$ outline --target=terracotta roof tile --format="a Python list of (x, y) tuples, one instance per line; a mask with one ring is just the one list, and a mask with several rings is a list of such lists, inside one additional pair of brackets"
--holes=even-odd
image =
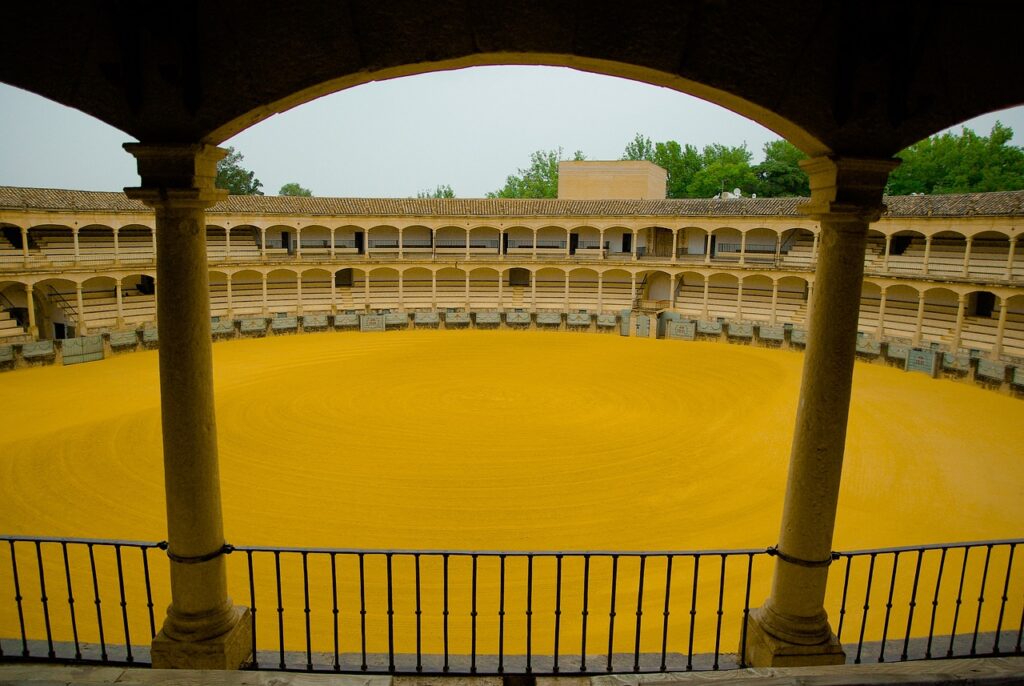
[[(268, 214), (316, 216), (529, 217), (583, 216), (588, 217), (662, 216), (667, 217), (704, 216), (802, 216), (797, 208), (804, 198), (771, 198), (648, 200), (473, 199), (349, 198), (266, 196), (229, 196), (227, 200), (209, 209), (208, 214)], [(886, 197), (887, 210), (884, 216), (895, 217), (943, 216), (1016, 216), (1024, 214), (1024, 190), (989, 193)], [(50, 211), (149, 212), (141, 202), (127, 198), (123, 193), (9, 187), (0, 185), (0, 209), (22, 209)]]

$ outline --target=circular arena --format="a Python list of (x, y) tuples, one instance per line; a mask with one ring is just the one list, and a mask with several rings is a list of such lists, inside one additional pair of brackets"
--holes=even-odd
[[(417, 330), (380, 333), (333, 332), (226, 341), (214, 345), (218, 431), (227, 540), (234, 544), (365, 550), (629, 551), (755, 549), (776, 537), (803, 357), (802, 353), (710, 342), (662, 341), (607, 335), (511, 330)], [(743, 575), (742, 560), (729, 563), (712, 555), (702, 578), (678, 561), (675, 581), (661, 558), (615, 561), (548, 558), (510, 559), (451, 557), (424, 560), (361, 555), (353, 559), (279, 555), (246, 561), (236, 553), (229, 566), (229, 587), (240, 596), (254, 577), (253, 606), (269, 601), (258, 648), (301, 655), (304, 648), (331, 656), (331, 605), (343, 630), (333, 645), (354, 670), (375, 656), (384, 670), (389, 649), (401, 655), (482, 652), (494, 667), (497, 642), (536, 645), (549, 670), (553, 643), (566, 655), (608, 652), (622, 668), (632, 667), (633, 626), (615, 638), (603, 623), (586, 633), (581, 585), (594, 616), (660, 613), (661, 585), (699, 588), (691, 624), (683, 612), (665, 624), (665, 634), (690, 639), (690, 655), (717, 652), (715, 596), (729, 614), (744, 605), (744, 586), (723, 582)], [(940, 381), (879, 365), (857, 364), (835, 543), (837, 550), (1015, 536), (1023, 519), (1020, 400), (977, 387)], [(164, 535), (157, 352), (144, 351), (92, 364), (19, 370), (5, 375), (0, 398), (11, 420), (2, 440), (0, 530), (14, 534), (157, 540)], [(956, 574), (943, 575), (931, 558), (920, 568), (879, 563), (875, 587), (865, 575), (875, 567), (847, 561), (846, 576), (884, 606), (887, 578), (905, 594), (918, 585), (955, 591)], [(118, 607), (108, 597), (124, 577), (141, 589), (137, 567), (91, 551), (93, 573), (108, 594), (107, 626), (119, 626)], [(960, 584), (999, 591), (1002, 576), (984, 577), (991, 561), (964, 557)], [(760, 556), (746, 572), (754, 598), (768, 593), (769, 561)], [(655, 669), (660, 637), (644, 635), (635, 648)], [(145, 599), (136, 595), (130, 623), (145, 626)], [(159, 600), (169, 596), (164, 573), (155, 573), (152, 592)], [(882, 613), (859, 620), (874, 633), (882, 632)], [(45, 566), (51, 578), (61, 578), (60, 560), (51, 556)], [(838, 585), (829, 590), (832, 608), (847, 602)], [(64, 615), (52, 617), (53, 631), (71, 631)], [(85, 571), (73, 575), (76, 587), (88, 589), (91, 579)], [(952, 605), (938, 614), (939, 623), (956, 623)], [(30, 576), (22, 581), (26, 598), (40, 592)], [(82, 640), (101, 639), (93, 627), (80, 627)], [(684, 653), (669, 653), (669, 665), (684, 668)], [(984, 417), (984, 431), (967, 427), (968, 417)], [(990, 565), (1002, 571), (1009, 560), (997, 553)], [(736, 627), (727, 627), (726, 641), (740, 641)], [(42, 616), (28, 618), (40, 634)], [(546, 618), (566, 616), (556, 629)]]

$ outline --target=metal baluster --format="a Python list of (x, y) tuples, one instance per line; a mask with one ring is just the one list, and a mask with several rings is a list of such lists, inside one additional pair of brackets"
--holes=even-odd
[(964, 553), (955, 606), (953, 622), (950, 634), (950, 640), (947, 652), (947, 657), (953, 657), (954, 653), (954, 642), (956, 634), (956, 629), (962, 602), (962, 596), (965, 579), (966, 569), (971, 548), (968, 546), (964, 548)]
[(945, 561), (948, 550), (946, 547), (942, 548), (932, 604), (932, 610), (930, 620), (928, 637), (925, 655), (926, 659), (931, 659), (932, 655), (931, 650), (934, 634), (934, 628), (939, 600), (939, 596)]
[(478, 565), (478, 555), (472, 554), (472, 584), (471, 627), (471, 673), (476, 673), (476, 656), (477, 634), (477, 599)]
[(695, 619), (697, 612), (697, 601), (699, 570), (700, 556), (697, 553), (694, 557), (693, 580), (691, 605), (690, 614), (690, 622), (688, 644), (688, 653), (686, 671), (692, 671), (693, 667), (693, 651), (695, 628)]
[(505, 609), (505, 591), (506, 569), (506, 554), (500, 554), (500, 573), (499, 596), (499, 610), (498, 614), (499, 620), (499, 651), (497, 672), (500, 674), (504, 672), (504, 631)]
[(991, 556), (992, 544), (986, 545), (986, 554), (984, 562), (982, 579), (979, 587), (978, 608), (971, 646), (969, 655), (974, 656), (976, 653), (976, 647), (984, 601), (984, 594)]
[(449, 554), (444, 552), (443, 557), (443, 640), (444, 656), (443, 671), (447, 673), (450, 669), (449, 662)]
[(304, 600), (304, 610), (306, 645), (306, 667), (307, 671), (312, 671), (311, 633), (310, 616), (309, 589), (308, 564), (308, 551), (301, 551), (303, 580)]
[(559, 672), (559, 649), (560, 627), (561, 605), (562, 567), (562, 562), (563, 556), (560, 554), (556, 556), (556, 600), (555, 613), (554, 636), (553, 671), (555, 673)]
[(586, 672), (586, 653), (587, 647), (586, 643), (588, 615), (589, 590), (590, 554), (584, 554), (584, 561), (583, 598), (581, 617), (582, 622), (581, 645), (581, 660), (579, 672)]
[(532, 673), (532, 605), (533, 583), (533, 554), (527, 555), (528, 567), (527, 592), (527, 604), (526, 615), (527, 629), (526, 662), (526, 673)]
[(721, 632), (723, 613), (723, 608), (724, 588), (726, 576), (726, 570), (727, 554), (721, 554), (720, 580), (719, 587), (716, 627), (715, 649), (714, 656), (713, 670), (717, 671), (719, 667)]
[[(666, 658), (667, 660), (667, 640), (669, 624), (671, 583), (671, 578), (673, 559), (672, 555), (666, 555), (666, 578), (664, 598), (662, 651), (661, 656), (660, 671), (664, 672), (667, 671)], [(749, 584), (748, 586), (748, 595), (749, 593)]]
[(254, 574), (253, 563), (253, 551), (247, 549), (246, 553), (249, 579), (249, 584), (250, 606), (252, 622), (252, 647), (253, 668), (258, 669), (259, 665), (258, 654), (256, 645), (257, 635), (257, 623), (256, 619), (257, 615), (257, 608), (255, 596)]
[(745, 659), (747, 640), (748, 623), (750, 608), (750, 596), (752, 580), (752, 571), (753, 553), (747, 553), (748, 559), (745, 587), (745, 594), (743, 616), (743, 623), (741, 633), (741, 642), (740, 653), (738, 661), (740, 667), (746, 667)]
[(123, 568), (121, 552), (121, 546), (115, 543), (115, 555), (118, 577), (120, 604), (122, 614), (126, 651), (126, 662), (131, 663), (134, 661), (131, 649), (131, 643), (129, 629), (129, 623), (123, 573)]
[[(48, 648), (48, 658), (55, 658), (55, 654), (50, 621), (43, 563), (41, 549), (41, 542), (37, 540), (35, 544), (38, 571), (40, 586), (40, 596), (43, 612)], [(129, 662), (131, 661), (130, 644), (129, 645)]]
[(387, 592), (388, 637), (389, 673), (395, 673), (394, 644), (394, 616), (393, 593), (393, 553), (386, 553)]
[(646, 560), (646, 556), (641, 555), (639, 559), (639, 577), (637, 595), (635, 641), (634, 660), (634, 672), (639, 672), (640, 666), (640, 656), (642, 625), (642, 608), (644, 584)]
[(336, 553), (330, 552), (330, 558), (332, 597), (333, 637), (334, 657), (333, 668), (335, 672), (340, 672), (340, 655), (339, 632), (339, 610), (337, 584)]
[(916, 605), (916, 599), (924, 550), (918, 550), (911, 596), (909, 604), (908, 620), (903, 649), (901, 656), (901, 661), (906, 661), (908, 658), (908, 650), (912, 626)]
[(421, 622), (422, 613), (421, 604), (421, 576), (420, 553), (414, 554), (415, 572), (415, 584), (416, 606), (415, 612), (416, 622), (416, 672), (422, 672), (422, 660), (421, 643), (422, 639)]
[(884, 662), (884, 657), (887, 640), (887, 635), (892, 606), (894, 590), (897, 574), (900, 553), (898, 551), (893, 554), (893, 565), (890, 583), (886, 605), (886, 610), (883, 627), (883, 631), (878, 662)]
[(281, 573), (280, 566), (280, 551), (274, 551), (276, 582), (277, 606), (279, 637), (279, 669), (285, 669), (285, 654), (284, 631), (283, 615), (284, 611), (282, 599)]
[(108, 659), (106, 650), (105, 635), (103, 625), (101, 606), (101, 601), (95, 562), (93, 543), (89, 542), (87, 545), (89, 555), (94, 595), (94, 601), (96, 609), (98, 629), (101, 649), (101, 660), (105, 663)]
[(840, 643), (845, 619), (849, 585), (852, 556), (845, 556), (846, 564), (844, 574), (843, 590), (841, 599), (841, 603), (839, 615), (840, 617), (836, 633), (837, 639)]
[(15, 543), (12, 539), (8, 541), (10, 547), (15, 597), (17, 607), (22, 644), (22, 657), (29, 657), (30, 653), (27, 642), (22, 602), (22, 598), (16, 558), (16, 552)]
[(148, 561), (148, 549), (144, 546), (139, 547), (142, 559), (146, 593), (146, 604), (148, 613), (150, 629), (150, 638), (155, 637), (156, 633), (155, 625), (154, 604), (152, 594), (152, 589)]
[(617, 583), (618, 559), (618, 555), (612, 555), (612, 567), (611, 590), (609, 618), (609, 627), (608, 650), (606, 671), (613, 672), (613, 654), (614, 632)]
[(1009, 554), (1000, 607), (995, 635), (995, 641), (993, 647), (993, 653), (997, 655), (1000, 653), (999, 647), (1000, 635), (1004, 617), (1005, 608), (1008, 598), (1008, 591), (1016, 543), (1010, 543)]
[[(75, 650), (75, 659), (80, 660), (82, 656), (81, 654), (77, 628), (77, 621), (74, 604), (75, 605), (69, 561), (66, 541), (62, 541), (61, 543), (68, 597), (68, 603)], [(147, 574), (147, 585), (148, 583), (148, 572)], [(1, 656), (3, 651), (0, 651)]]
[(868, 613), (870, 608), (870, 594), (873, 581), (873, 576), (877, 553), (871, 553), (870, 558), (868, 574), (868, 578), (866, 584), (865, 596), (856, 656), (854, 663), (861, 664), (861, 658)]
[(366, 630), (366, 619), (365, 590), (365, 566), (364, 553), (358, 553), (359, 573), (360, 599), (360, 622), (361, 644), (361, 671), (367, 671)]

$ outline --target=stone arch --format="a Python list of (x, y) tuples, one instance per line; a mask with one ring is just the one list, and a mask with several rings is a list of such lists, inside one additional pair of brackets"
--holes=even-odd
[(263, 292), (264, 273), (251, 269), (242, 269), (231, 274), (232, 302), (233, 314), (237, 316), (244, 315), (258, 315), (264, 313)]
[(577, 267), (569, 270), (569, 307), (574, 310), (581, 309), (593, 312), (598, 310), (598, 272), (593, 268)]
[(326, 268), (317, 268), (303, 269), (300, 274), (301, 290), (301, 298), (299, 305), (301, 313), (305, 314), (330, 312), (332, 307), (332, 272)]
[(436, 270), (435, 274), (436, 284), (436, 302), (438, 308), (464, 308), (466, 301), (465, 289), (466, 285), (466, 270), (450, 266), (443, 266)]
[(59, 277), (48, 277), (37, 281), (33, 285), (37, 311), (41, 316), (37, 316), (37, 326), (39, 330), (39, 337), (45, 339), (58, 339), (72, 336), (81, 333), (77, 303), (76, 291), (78, 284), (69, 278)]
[(564, 310), (565, 290), (565, 273), (564, 269), (548, 266), (543, 266), (534, 270), (533, 281), (534, 288), (531, 294), (536, 310), (560, 311)]
[(432, 308), (432, 270), (422, 267), (411, 267), (402, 270), (403, 290), (403, 307), (408, 310), (428, 310)]
[(297, 282), (299, 275), (295, 268), (277, 267), (267, 272), (267, 303), (268, 311), (272, 314), (283, 314), (288, 315), (295, 314), (297, 307)]
[(772, 293), (775, 281), (765, 274), (754, 273), (746, 275), (740, 280), (742, 284), (742, 298), (738, 298), (738, 304), (741, 309), (742, 315), (745, 320), (769, 322), (772, 317)]
[(400, 307), (399, 288), (399, 270), (394, 267), (379, 266), (368, 268), (369, 297), (368, 306), (372, 309), (396, 309)]
[(470, 307), (474, 309), (494, 310), (499, 307), (499, 280), (501, 276), (497, 268), (490, 267), (476, 267), (469, 270), (470, 288)]

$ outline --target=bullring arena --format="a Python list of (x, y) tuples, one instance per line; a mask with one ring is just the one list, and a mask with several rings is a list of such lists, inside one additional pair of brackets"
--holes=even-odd
[[(662, 669), (725, 664), (747, 636), (740, 618), (769, 591), (771, 544), (778, 531), (821, 229), (796, 211), (797, 199), (663, 200), (377, 200), (232, 196), (206, 213), (219, 456), (231, 595), (257, 610), (255, 645), (265, 661), (356, 670), (413, 671), (420, 665), (557, 670)], [(1017, 250), (1023, 192), (887, 198), (888, 210), (869, 232), (850, 420), (834, 547), (837, 553), (825, 607), (859, 657), (951, 650), (957, 641), (1018, 642), (1023, 581), (1012, 560), (1024, 508), (1022, 393), (1024, 389), (1024, 253)], [(136, 660), (168, 595), (166, 561), (152, 545), (59, 544), (65, 536), (157, 542), (165, 536), (157, 350), (160, 346), (152, 212), (121, 194), (0, 187), (0, 361), (13, 370), (0, 378), (7, 427), (2, 437), (0, 531), (9, 536), (52, 536), (55, 542), (10, 541), (1, 575), (0, 633), (4, 654), (25, 650), (113, 651)], [(994, 542), (971, 547), (889, 548), (982, 539)], [(80, 614), (55, 609), (65, 585)]]

